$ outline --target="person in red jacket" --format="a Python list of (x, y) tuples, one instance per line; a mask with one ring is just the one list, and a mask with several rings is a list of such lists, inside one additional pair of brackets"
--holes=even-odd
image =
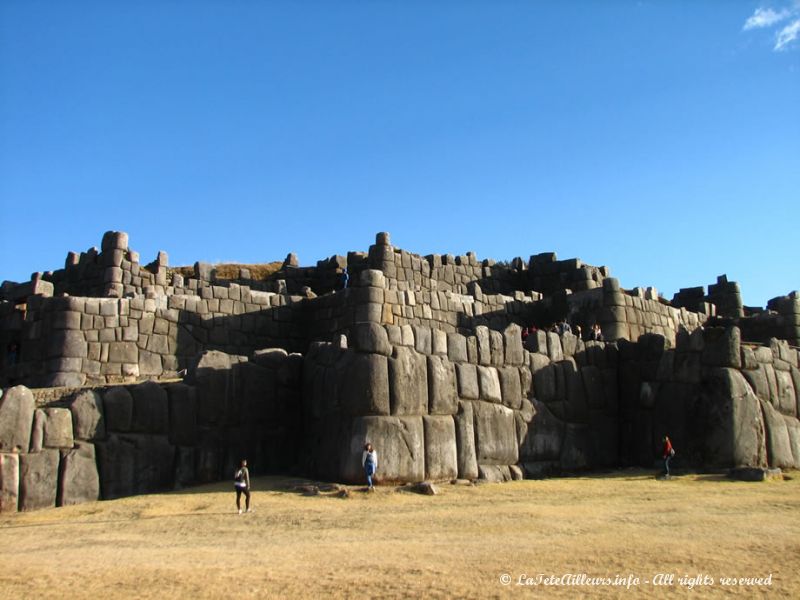
[(675, 454), (675, 451), (672, 445), (671, 441), (668, 436), (663, 436), (663, 456), (665, 473), (665, 477), (670, 478), (669, 463), (671, 459)]

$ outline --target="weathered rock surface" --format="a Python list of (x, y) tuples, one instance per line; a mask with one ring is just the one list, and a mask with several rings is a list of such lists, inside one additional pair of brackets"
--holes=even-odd
[(0, 399), (0, 452), (26, 452), (30, 445), (30, 438), (35, 404), (32, 392), (25, 386), (15, 386), (5, 391)]
[(428, 412), (433, 415), (440, 414), (454, 415), (458, 408), (458, 396), (455, 367), (446, 357), (430, 356), (427, 358), (428, 384)]
[(471, 480), (478, 477), (478, 469), (475, 446), (474, 419), (472, 407), (472, 403), (467, 401), (459, 401), (458, 406), (458, 411), (455, 417), (457, 452), (457, 457), (458, 477), (461, 479)]
[(426, 357), (407, 347), (396, 347), (392, 358), (388, 359), (389, 387), (390, 395), (391, 415), (419, 415), (426, 414), (428, 409), (428, 380), (426, 362)]
[(425, 450), (422, 417), (398, 417), (364, 416), (353, 420), (352, 427), (347, 443), (342, 450), (344, 454), (340, 458), (342, 466), (341, 472), (344, 480), (353, 483), (364, 483), (365, 477), (361, 461), (364, 444), (368, 442), (372, 443), (378, 454), (378, 465), (374, 480), (381, 483), (405, 481), (418, 481), (424, 479), (425, 459)]
[(98, 393), (92, 390), (83, 390), (74, 398), (69, 407), (72, 414), (74, 438), (78, 440), (100, 440), (105, 438), (106, 433), (102, 399)]
[(458, 476), (458, 468), (456, 438), (454, 419), (449, 415), (441, 416), (423, 416), (425, 451), (425, 478), (433, 480), (449, 480)]
[(106, 428), (109, 432), (127, 432), (131, 431), (133, 420), (133, 398), (130, 392), (127, 388), (120, 386), (109, 389), (103, 396), (103, 403)]
[(13, 453), (0, 453), (0, 512), (16, 512), (18, 509), (19, 491), (19, 454)]
[(61, 451), (61, 465), (59, 482), (58, 505), (63, 506), (99, 500), (100, 495), (100, 485), (96, 462), (95, 449), (93, 444), (85, 442), (78, 442), (74, 448)]
[(19, 510), (24, 511), (36, 510), (55, 506), (56, 502), (59, 470), (59, 450), (46, 449), (38, 453), (20, 455), (20, 469)]
[(513, 411), (502, 405), (479, 401), (473, 403), (477, 463), (481, 465), (506, 465), (518, 463), (518, 445), (516, 437), (516, 429)]
[(130, 387), (133, 398), (133, 409), (132, 432), (155, 434), (167, 434), (169, 430), (169, 402), (167, 393), (162, 386), (154, 382), (150, 381)]

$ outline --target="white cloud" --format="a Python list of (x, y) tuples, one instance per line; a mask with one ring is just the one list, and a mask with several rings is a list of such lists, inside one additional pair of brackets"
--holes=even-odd
[[(742, 28), (744, 31), (756, 29), (773, 29), (775, 42), (773, 50), (780, 51), (788, 49), (792, 43), (800, 37), (800, 0), (793, 0), (789, 3), (784, 3), (784, 7), (777, 10), (772, 8), (759, 7), (754, 12), (745, 22)], [(782, 24), (788, 20), (788, 24)]]
[(774, 50), (778, 51), (784, 49), (789, 44), (795, 40), (800, 36), (800, 19), (796, 19), (781, 30), (777, 35)]
[(784, 9), (777, 12), (770, 8), (757, 8), (752, 16), (748, 18), (743, 27), (743, 30), (747, 30), (767, 27), (771, 26), (787, 18), (790, 14), (789, 10)]

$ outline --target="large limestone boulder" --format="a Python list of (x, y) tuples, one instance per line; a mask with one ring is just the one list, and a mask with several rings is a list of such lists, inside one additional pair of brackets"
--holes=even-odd
[(794, 457), (791, 440), (786, 422), (782, 415), (769, 404), (762, 401), (761, 405), (763, 412), (766, 429), (767, 453), (770, 467), (783, 469), (795, 467)]
[(388, 364), (388, 360), (384, 355), (353, 353), (340, 379), (341, 383), (339, 402), (342, 409), (346, 414), (354, 416), (371, 415), (388, 415), (390, 411), (390, 402)]
[(498, 367), (504, 365), (505, 354), (503, 334), (498, 331), (490, 330), (491, 360), (491, 365)]
[(502, 401), (502, 396), (498, 372), (495, 367), (490, 367), (478, 366), (478, 372), (480, 399), (498, 403)]
[(0, 453), (0, 513), (5, 512), (16, 512), (18, 509), (19, 487), (19, 454), (13, 453)]
[(592, 466), (593, 444), (589, 426), (584, 424), (571, 423), (567, 423), (565, 429), (565, 435), (561, 452), (560, 463), (561, 468), (566, 471), (575, 471), (587, 469)]
[(431, 480), (455, 479), (458, 474), (457, 449), (454, 419), (449, 415), (435, 416), (424, 416), (423, 420), (425, 447), (425, 478)]
[(471, 480), (478, 477), (478, 469), (475, 446), (474, 421), (472, 406), (472, 402), (459, 401), (458, 406), (458, 411), (455, 417), (458, 477), (462, 479), (467, 479)]
[(378, 467), (375, 478), (378, 483), (419, 481), (425, 478), (425, 452), (422, 416), (401, 417), (365, 416), (353, 419), (349, 439), (343, 448), (344, 454), (340, 459), (342, 467), (341, 478), (348, 482), (356, 483), (365, 482), (364, 470), (361, 463), (363, 448), (366, 442), (372, 443), (378, 454)]
[(476, 338), (478, 357), (478, 364), (485, 366), (489, 366), (491, 363), (491, 349), (490, 332), (488, 327), (484, 325), (478, 326), (474, 329)]
[(72, 414), (74, 438), (80, 440), (99, 440), (104, 438), (106, 434), (102, 399), (98, 393), (92, 390), (83, 390), (74, 398), (69, 407)]
[(590, 409), (600, 410), (604, 409), (606, 405), (605, 392), (605, 386), (601, 371), (595, 365), (588, 365), (581, 368), (580, 371), (584, 386), (586, 403)]
[(0, 452), (25, 452), (29, 449), (35, 404), (33, 395), (29, 389), (23, 386), (15, 386), (5, 391), (0, 398)]
[(458, 392), (459, 397), (463, 399), (472, 399), (477, 400), (480, 396), (477, 369), (475, 365), (465, 363), (455, 364), (457, 374)]
[(427, 413), (428, 407), (428, 382), (426, 362), (426, 357), (418, 353), (411, 348), (399, 346), (395, 348), (393, 357), (388, 360), (388, 367), (391, 415), (422, 415)]
[(45, 411), (42, 409), (36, 409), (34, 412), (33, 423), (30, 440), (30, 452), (40, 452), (44, 446), (44, 428), (47, 417)]
[(59, 470), (59, 450), (46, 449), (38, 453), (24, 454), (20, 455), (20, 475), (19, 508), (22, 511), (36, 510), (55, 506), (56, 502)]
[(130, 392), (126, 387), (118, 386), (110, 389), (106, 391), (103, 397), (103, 402), (105, 422), (107, 431), (112, 432), (127, 432), (131, 431), (133, 420), (133, 398)]
[(589, 419), (588, 431), (591, 442), (591, 451), (589, 455), (589, 462), (593, 468), (601, 467), (612, 468), (619, 465), (619, 421), (616, 415), (612, 416), (599, 412), (594, 412)]
[(194, 446), (197, 441), (197, 410), (195, 392), (194, 388), (181, 383), (177, 383), (167, 386), (169, 402), (169, 440), (171, 444), (178, 446)]
[(784, 416), (784, 419), (786, 423), (787, 431), (789, 438), (790, 447), (794, 461), (795, 468), (800, 468), (800, 421), (794, 417)]
[(565, 429), (565, 424), (552, 413), (546, 404), (535, 399), (531, 401), (533, 406), (534, 414), (528, 426), (526, 438), (520, 441), (520, 452), (523, 462), (546, 462), (559, 460), (564, 439)]
[(174, 485), (175, 448), (170, 444), (166, 435), (131, 435), (127, 438), (132, 441), (135, 449), (134, 468), (134, 492), (140, 494), (163, 490), (172, 489)]
[(58, 501), (59, 506), (71, 505), (99, 500), (100, 495), (100, 484), (96, 461), (95, 448), (93, 444), (85, 442), (78, 442), (74, 448), (61, 452), (61, 464)]
[(541, 368), (534, 373), (533, 380), (535, 397), (539, 400), (546, 403), (553, 403), (564, 399), (566, 385), (564, 381), (564, 373), (559, 363), (551, 363)]
[(456, 382), (456, 373), (455, 366), (447, 358), (438, 356), (428, 356), (427, 360), (428, 384), (428, 410), (430, 414), (444, 414), (451, 415), (456, 413), (458, 409), (458, 394)]
[(782, 414), (795, 417), (797, 416), (797, 399), (791, 371), (781, 370), (775, 370), (775, 374), (777, 390), (776, 407)]
[(460, 334), (451, 332), (447, 334), (447, 349), (449, 361), (457, 363), (468, 362), (466, 337)]
[(503, 404), (512, 409), (520, 409), (522, 401), (522, 391), (518, 367), (499, 367), (498, 372), (502, 400)]
[(353, 336), (354, 348), (361, 352), (375, 353), (387, 356), (392, 356), (392, 346), (389, 341), (387, 332), (385, 328), (377, 323), (369, 322), (364, 323), (359, 323), (354, 326)]
[(187, 383), (195, 385), (197, 394), (198, 416), (198, 422), (203, 425), (213, 425), (222, 423), (226, 418), (230, 383), (229, 383), (232, 364), (232, 357), (225, 353), (217, 351), (207, 351), (201, 355), (196, 366), (190, 374)]
[(503, 465), (516, 464), (518, 460), (518, 443), (516, 437), (516, 428), (514, 416), (514, 411), (502, 405), (479, 401), (473, 403), (475, 435), (476, 441), (476, 455), (478, 464), (482, 465), (487, 464)]
[(704, 343), (704, 348), (702, 352), (702, 362), (706, 365), (716, 367), (726, 367), (741, 368), (741, 334), (739, 328), (731, 326), (726, 328), (716, 327), (705, 329), (703, 333)]
[(176, 463), (175, 484), (176, 490), (190, 485), (196, 481), (196, 453), (194, 447), (189, 447), (181, 446), (176, 448)]
[(573, 360), (566, 360), (559, 363), (559, 366), (564, 378), (565, 390), (565, 407), (567, 420), (571, 422), (583, 423), (587, 423), (588, 417), (588, 409), (583, 380)]
[(704, 380), (700, 397), (704, 410), (704, 425), (699, 428), (705, 436), (703, 452), (703, 461), (710, 466), (733, 467), (743, 466), (766, 467), (765, 427), (758, 399), (742, 375), (740, 371), (730, 368), (718, 368), (709, 370)]
[(43, 446), (47, 448), (72, 448), (74, 442), (73, 437), (73, 423), (72, 414), (70, 410), (63, 408), (48, 408), (44, 410), (46, 417), (44, 422), (43, 435)]
[(102, 499), (111, 499), (129, 496), (134, 494), (135, 455), (136, 451), (134, 443), (115, 434), (111, 434), (105, 441), (96, 443), (97, 463), (101, 486)]
[(167, 434), (169, 430), (169, 403), (168, 396), (164, 388), (156, 382), (149, 381), (130, 387), (133, 398), (133, 412), (132, 431), (136, 432), (154, 434)]
[(509, 465), (492, 465), (481, 464), (479, 467), (479, 479), (491, 483), (499, 483), (513, 480), (509, 466)]
[(515, 324), (510, 324), (503, 332), (505, 351), (505, 365), (511, 365), (518, 366), (523, 364), (526, 358), (524, 352), (521, 334), (521, 328)]

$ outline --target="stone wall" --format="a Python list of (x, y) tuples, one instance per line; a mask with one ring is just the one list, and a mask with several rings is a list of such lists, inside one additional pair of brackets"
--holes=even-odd
[(598, 323), (601, 327), (604, 339), (611, 341), (623, 339), (636, 341), (641, 335), (654, 334), (664, 336), (673, 348), (680, 331), (693, 331), (707, 321), (713, 314), (714, 307), (710, 305), (698, 306), (709, 312), (695, 312), (683, 307), (676, 308), (661, 300), (656, 290), (638, 288), (628, 291), (622, 289), (615, 278), (605, 278), (601, 288), (566, 296), (570, 321), (581, 326), (584, 333), (588, 332), (592, 324)]
[(259, 348), (277, 346), (293, 351), (305, 349), (306, 334), (301, 316), (303, 297), (255, 291), (233, 284), (226, 286), (204, 286), (198, 295), (178, 295), (132, 298), (30, 297), (20, 335), (20, 350), (17, 364), (4, 371), (4, 379), (37, 387), (74, 387), (86, 384), (115, 383), (156, 378), (176, 378), (177, 372), (190, 366), (200, 352), (211, 349), (246, 355)]
[(517, 291), (527, 294), (532, 291), (549, 294), (567, 289), (581, 291), (599, 287), (608, 273), (608, 268), (588, 266), (578, 259), (558, 261), (555, 253), (543, 253), (531, 257), (526, 264), (519, 256), (508, 263), (498, 263), (491, 259), (479, 260), (472, 251), (460, 256), (434, 254), (423, 257), (392, 246), (390, 242), (389, 234), (384, 232), (376, 235), (376, 243), (369, 248), (368, 257), (370, 268), (382, 271), (386, 277), (388, 290), (449, 291), (464, 295), (474, 293), (474, 286), (488, 293), (510, 295)]
[(796, 346), (800, 346), (800, 292), (794, 291), (787, 295), (770, 300), (767, 306), (767, 311), (759, 312), (748, 317), (736, 320), (742, 331), (742, 335), (745, 340), (763, 343), (768, 343), (771, 338), (783, 339)]
[(258, 351), (249, 359), (213, 351), (203, 355), (187, 382), (162, 383), (146, 382), (133, 385), (100, 387), (52, 394), (33, 393), (22, 385), (8, 389), (0, 399), (0, 511), (30, 510), (174, 489), (193, 484), (231, 478), (240, 459), (249, 458), (254, 474), (282, 472), (296, 464), (295, 447), (301, 433), (300, 398), (299, 389), (303, 358), (278, 348)]
[(313, 344), (305, 362), (303, 392), (309, 447), (313, 449), (308, 469), (319, 476), (355, 482), (363, 480), (360, 463), (361, 449), (368, 440), (384, 454), (377, 476), (382, 481), (412, 481), (421, 479), (482, 478), (499, 481), (522, 477), (524, 469), (531, 476), (617, 464), (616, 407), (616, 346), (599, 342), (584, 343), (575, 336), (540, 332), (529, 337), (524, 349), (519, 326), (511, 324), (502, 332), (478, 325), (471, 336), (420, 326), (360, 323), (355, 326), (350, 348), (341, 342)]
[(784, 341), (774, 339), (768, 347), (742, 343), (738, 327), (713, 327), (680, 334), (675, 348), (670, 348), (662, 336), (651, 335), (642, 337), (636, 345), (625, 341), (620, 344), (619, 388), (621, 439), (627, 454), (622, 458), (630, 464), (650, 465), (660, 449), (661, 437), (669, 435), (681, 456), (682, 463), (705, 468), (744, 466), (764, 466), (800, 469), (800, 424), (798, 420), (800, 391), (799, 352)]

